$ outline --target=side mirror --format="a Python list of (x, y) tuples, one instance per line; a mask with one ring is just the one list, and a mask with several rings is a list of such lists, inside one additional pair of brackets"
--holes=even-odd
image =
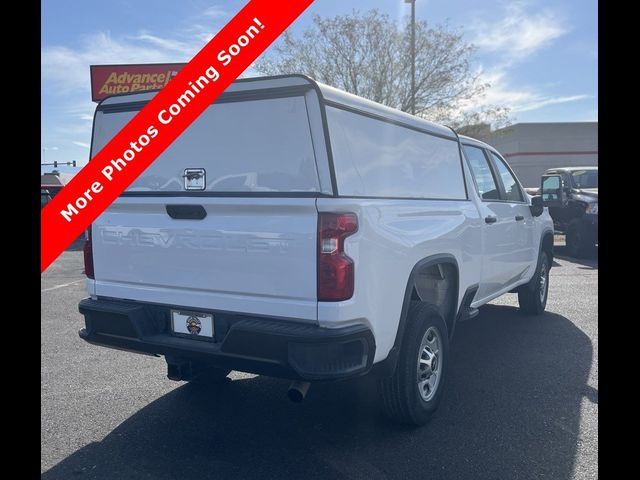
[(566, 195), (564, 190), (562, 187), (562, 180), (560, 175), (542, 175), (541, 188), (542, 202), (543, 206), (552, 207), (557, 207), (561, 208), (565, 206), (566, 202)]
[(543, 214), (544, 208), (542, 197), (543, 196), (533, 196), (531, 199), (530, 211), (531, 211), (532, 216), (537, 217)]

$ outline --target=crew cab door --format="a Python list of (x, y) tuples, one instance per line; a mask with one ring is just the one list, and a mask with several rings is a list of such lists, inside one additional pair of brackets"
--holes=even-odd
[[(479, 208), (483, 224), (483, 257), (480, 284), (476, 299), (486, 298), (505, 290), (523, 277), (527, 272), (533, 257), (533, 242), (534, 228), (532, 216), (519, 185), (514, 178), (515, 185), (505, 176), (505, 180), (501, 179), (505, 166), (500, 167), (492, 157), (493, 153), (477, 146), (462, 145), (480, 200)], [(507, 173), (513, 177), (507, 167)]]
[(528, 278), (537, 264), (537, 251), (540, 243), (535, 241), (535, 219), (532, 214), (529, 205), (522, 188), (506, 161), (500, 156), (491, 150), (487, 150), (493, 166), (501, 193), (501, 199), (508, 208), (505, 212), (507, 222), (516, 227), (508, 229), (514, 243), (511, 252), (511, 256), (509, 260), (509, 272), (510, 276), (508, 283), (513, 284), (524, 278)]

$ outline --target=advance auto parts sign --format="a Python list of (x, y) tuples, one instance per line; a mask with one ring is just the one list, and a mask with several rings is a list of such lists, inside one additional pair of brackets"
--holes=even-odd
[(186, 64), (182, 63), (175, 63), (171, 64), (140, 64), (118, 65), (90, 65), (92, 96), (92, 101), (97, 102), (112, 95), (149, 90), (158, 90), (164, 87), (178, 72)]

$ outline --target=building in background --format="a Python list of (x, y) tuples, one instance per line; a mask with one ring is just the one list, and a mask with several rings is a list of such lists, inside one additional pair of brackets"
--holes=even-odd
[(46, 173), (41, 175), (41, 190), (47, 190), (52, 198), (74, 177), (75, 173), (55, 173)]
[(574, 166), (598, 166), (598, 122), (559, 122), (557, 123), (518, 123), (492, 132), (486, 136), (482, 135), (485, 142), (493, 146), (504, 155), (524, 187), (538, 187), (540, 183), (540, 176), (548, 169), (557, 167)]

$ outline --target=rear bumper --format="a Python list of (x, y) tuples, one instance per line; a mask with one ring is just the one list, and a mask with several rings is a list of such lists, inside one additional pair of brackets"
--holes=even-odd
[(375, 344), (372, 332), (362, 325), (333, 329), (322, 328), (318, 326), (276, 319), (221, 312), (204, 312), (213, 314), (215, 335), (213, 341), (184, 338), (173, 335), (170, 330), (170, 309), (181, 309), (192, 310), (191, 308), (106, 299), (83, 299), (79, 305), (79, 311), (84, 315), (86, 327), (80, 330), (79, 334), (82, 339), (92, 344), (151, 355), (163, 355), (186, 360), (205, 362), (210, 365), (253, 373), (300, 380), (330, 380), (362, 375), (371, 369), (375, 353)]

